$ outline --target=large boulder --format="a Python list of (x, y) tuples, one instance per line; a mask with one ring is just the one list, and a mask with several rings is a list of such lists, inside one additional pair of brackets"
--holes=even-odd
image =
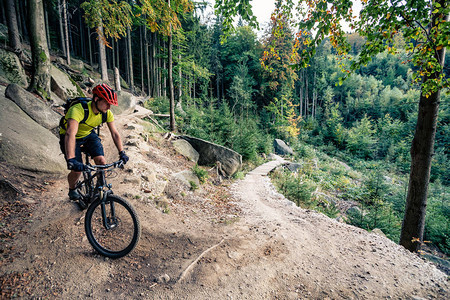
[(68, 75), (56, 67), (57, 66), (52, 65), (50, 69), (51, 81), (51, 89), (59, 98), (64, 99), (73, 98), (79, 96), (83, 96), (81, 89), (76, 84)]
[(58, 127), (61, 116), (44, 103), (43, 101), (27, 91), (16, 84), (10, 84), (6, 89), (5, 96), (10, 99), (14, 102), (29, 116), (36, 122), (47, 129), (52, 130)]
[(120, 114), (126, 112), (132, 112), (134, 109), (137, 103), (137, 97), (132, 94), (125, 91), (119, 91), (117, 92), (118, 98), (118, 106), (112, 106), (111, 109), (114, 114)]
[(199, 154), (198, 165), (216, 165), (218, 161), (220, 164), (219, 169), (225, 177), (230, 177), (240, 169), (242, 165), (242, 156), (236, 152), (228, 148), (197, 138), (186, 136), (180, 136), (184, 139), (189, 142), (192, 146)]
[(274, 141), (274, 145), (275, 153), (281, 155), (293, 155), (294, 153), (292, 149), (282, 140), (278, 139), (275, 139)]
[(27, 77), (18, 57), (15, 53), (0, 48), (0, 81), (19, 84), (19, 85), (24, 87), (28, 84)]
[(183, 139), (178, 139), (173, 141), (173, 145), (176, 151), (195, 163), (197, 163), (199, 159), (199, 153), (194, 149), (190, 143)]
[(66, 166), (64, 158), (59, 149), (59, 140), (48, 130), (38, 124), (26, 114), (13, 102), (3, 96), (4, 89), (1, 89), (0, 100), (0, 160), (5, 161), (15, 166), (28, 170), (49, 173), (54, 173), (61, 174), (66, 172)]

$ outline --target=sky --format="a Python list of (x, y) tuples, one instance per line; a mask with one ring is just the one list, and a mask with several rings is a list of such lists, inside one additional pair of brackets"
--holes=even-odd
[[(261, 30), (263, 30), (265, 26), (270, 20), (271, 15), (275, 8), (275, 0), (251, 0), (250, 3), (252, 6), (253, 13), (257, 18)], [(361, 8), (361, 4), (360, 0), (356, 0), (353, 8), (354, 14), (358, 14)], [(211, 8), (207, 11), (213, 12), (213, 8), (214, 6), (215, 0), (206, 0), (211, 4)], [(350, 29), (344, 25), (344, 31), (348, 32)]]

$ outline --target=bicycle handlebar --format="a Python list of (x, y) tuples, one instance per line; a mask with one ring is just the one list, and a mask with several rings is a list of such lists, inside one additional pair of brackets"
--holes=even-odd
[(101, 165), (91, 165), (89, 164), (85, 165), (86, 168), (93, 171), (99, 170), (103, 170), (111, 168), (122, 168), (124, 167), (124, 163), (122, 160), (118, 160), (118, 161), (109, 164)]

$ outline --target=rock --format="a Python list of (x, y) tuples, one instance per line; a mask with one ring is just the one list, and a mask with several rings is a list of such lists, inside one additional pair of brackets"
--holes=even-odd
[[(9, 84), (5, 92), (5, 96), (10, 99), (37, 123), (47, 129), (52, 130), (58, 127), (61, 117), (62, 116), (55, 112), (49, 107), (41, 100), (18, 85), (16, 84)], [(18, 122), (13, 122), (16, 124)]]
[(192, 161), (196, 163), (198, 162), (199, 158), (199, 153), (194, 149), (190, 143), (183, 139), (177, 139), (172, 142), (173, 146), (174, 146), (175, 150)]
[(52, 65), (50, 69), (51, 81), (51, 90), (60, 98), (64, 100), (69, 98), (73, 98), (79, 96), (83, 96), (80, 88), (80, 93), (77, 87), (75, 82), (71, 80), (68, 75), (56, 67), (57, 66)]
[(177, 179), (183, 183), (188, 187), (191, 187), (191, 182), (193, 182), (198, 186), (200, 185), (199, 178), (190, 170), (186, 170), (179, 172), (172, 175), (172, 177)]
[(275, 139), (274, 141), (274, 145), (275, 153), (281, 155), (293, 155), (294, 153), (292, 149), (282, 140), (278, 139)]
[(199, 153), (198, 165), (216, 165), (217, 162), (220, 162), (222, 174), (223, 176), (230, 177), (240, 169), (242, 165), (242, 156), (236, 152), (228, 148), (197, 138), (186, 136), (180, 136), (190, 143), (195, 150)]
[(118, 106), (113, 106), (111, 107), (111, 111), (115, 114), (120, 114), (127, 111), (134, 111), (137, 102), (137, 98), (132, 94), (125, 91), (119, 91), (118, 93), (117, 91), (118, 99)]
[(15, 103), (0, 95), (0, 160), (3, 160), (10, 164), (23, 169), (34, 171), (59, 174), (66, 173), (66, 164), (64, 158), (59, 149), (59, 139), (48, 130), (37, 123), (20, 109)]
[(168, 283), (170, 280), (170, 276), (166, 274), (160, 276), (156, 279), (157, 283), (161, 284)]
[(21, 64), (18, 56), (14, 53), (0, 48), (0, 81), (3, 81), (17, 84), (23, 87), (26, 87), (28, 83), (26, 74)]
[(296, 172), (301, 169), (302, 169), (303, 165), (299, 163), (289, 163), (285, 165), (287, 166), (286, 167), (292, 172)]
[(382, 232), (382, 230), (378, 228), (376, 228), (371, 231), (371, 232), (380, 236), (385, 237), (387, 236)]
[(84, 69), (84, 65), (85, 65), (83, 61), (81, 60), (75, 59), (72, 57), (70, 58), (71, 62), (70, 67), (74, 69), (79, 71), (83, 71)]

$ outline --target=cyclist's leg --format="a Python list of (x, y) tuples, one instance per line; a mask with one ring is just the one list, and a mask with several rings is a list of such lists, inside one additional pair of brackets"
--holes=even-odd
[(79, 172), (71, 171), (68, 175), (68, 179), (69, 189), (75, 189), (76, 184), (78, 181), (81, 175), (81, 172)]

